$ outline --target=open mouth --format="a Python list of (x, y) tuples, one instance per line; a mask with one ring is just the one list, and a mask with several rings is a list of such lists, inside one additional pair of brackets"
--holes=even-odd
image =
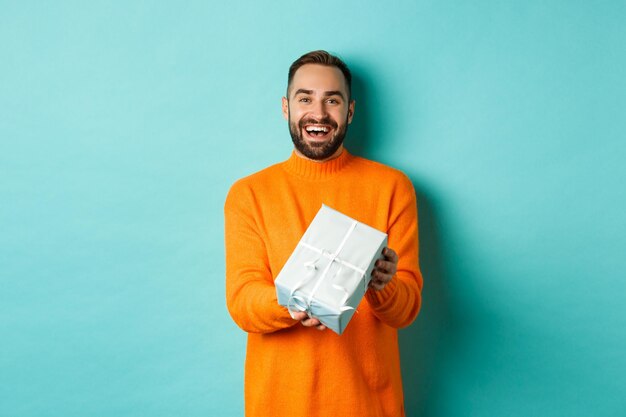
[(332, 132), (332, 127), (327, 125), (305, 125), (304, 130), (308, 137), (314, 140), (326, 140), (330, 135), (331, 130)]

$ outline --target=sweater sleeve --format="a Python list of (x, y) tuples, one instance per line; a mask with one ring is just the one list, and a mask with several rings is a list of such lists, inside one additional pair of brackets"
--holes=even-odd
[(249, 192), (237, 182), (231, 189), (227, 197), (224, 209), (225, 219), (226, 288), (226, 300), (228, 309), (235, 323), (246, 332), (255, 333), (268, 333), (292, 326), (298, 322), (293, 320), (286, 309), (278, 304), (276, 292), (271, 273), (265, 243), (262, 238), (257, 227), (254, 214), (257, 209)]
[(402, 180), (397, 184), (392, 197), (388, 227), (388, 246), (397, 252), (399, 258), (396, 275), (392, 279), (381, 291), (370, 289), (366, 292), (366, 297), (375, 314), (381, 321), (390, 326), (396, 328), (406, 327), (412, 323), (418, 314), (421, 304), (421, 293), (423, 281), (418, 261), (418, 230), (417, 205), (415, 191), (409, 179), (403, 175)]

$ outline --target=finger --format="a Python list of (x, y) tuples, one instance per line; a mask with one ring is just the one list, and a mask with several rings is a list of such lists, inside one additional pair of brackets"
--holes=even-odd
[(387, 260), (397, 264), (398, 260), (398, 256), (394, 250), (386, 246), (383, 250), (383, 255)]
[(316, 325), (317, 330), (320, 330), (321, 331), (326, 329), (327, 327), (325, 325), (321, 324), (317, 326)]
[(393, 275), (394, 274), (387, 273), (381, 270), (374, 270), (372, 273), (372, 280), (374, 281), (386, 283), (390, 281), (392, 279)]
[(377, 291), (379, 291), (383, 289), (385, 286), (387, 284), (376, 280), (372, 280), (369, 285), (371, 288)]
[(393, 275), (385, 273), (379, 270), (375, 270), (372, 274), (372, 278), (368, 286), (376, 290), (381, 290), (393, 279)]
[(321, 324), (319, 320), (315, 318), (308, 318), (301, 321), (301, 323), (306, 327), (315, 327), (320, 325)]
[(306, 312), (300, 311), (296, 311), (291, 313), (292, 318), (297, 321), (301, 321), (307, 318), (308, 316)]
[(376, 268), (383, 271), (391, 274), (395, 274), (397, 266), (395, 263), (387, 261), (379, 260), (376, 263)]

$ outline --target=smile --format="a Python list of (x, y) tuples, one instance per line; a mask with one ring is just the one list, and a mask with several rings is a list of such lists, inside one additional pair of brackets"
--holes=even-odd
[(314, 138), (322, 138), (326, 136), (330, 131), (332, 129), (328, 126), (320, 125), (307, 125), (304, 129), (307, 133), (310, 136)]

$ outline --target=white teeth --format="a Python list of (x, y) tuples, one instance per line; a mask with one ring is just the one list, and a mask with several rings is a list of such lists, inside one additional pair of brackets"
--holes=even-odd
[(327, 127), (313, 126), (309, 126), (307, 127), (306, 128), (307, 132), (317, 131), (318, 132), (324, 132), (324, 133), (328, 132), (328, 128)]

